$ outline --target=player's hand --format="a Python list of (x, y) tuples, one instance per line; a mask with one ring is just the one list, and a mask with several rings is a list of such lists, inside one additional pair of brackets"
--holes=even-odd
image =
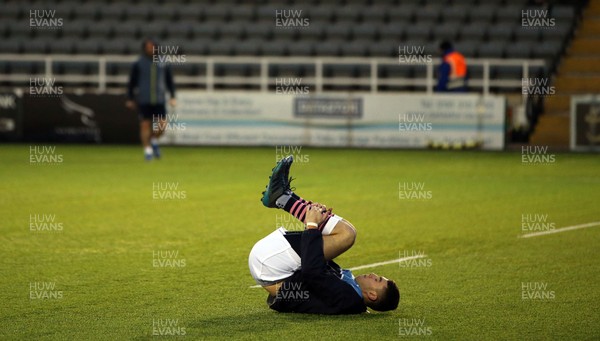
[(134, 101), (132, 100), (127, 100), (125, 103), (126, 108), (131, 109), (129, 110), (134, 110), (136, 107), (136, 105)]
[(175, 98), (171, 98), (169, 101), (169, 105), (172, 107), (176, 107), (177, 105), (177, 100)]
[[(327, 217), (330, 211), (331, 210), (327, 210), (326, 206), (318, 203), (314, 203), (309, 206), (306, 214), (305, 223), (316, 223), (317, 225), (323, 222)], [(309, 226), (307, 228), (315, 228), (317, 227)]]

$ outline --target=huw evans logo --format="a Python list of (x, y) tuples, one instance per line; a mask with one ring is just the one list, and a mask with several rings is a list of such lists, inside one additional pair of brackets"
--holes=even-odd
[(152, 336), (186, 336), (186, 327), (179, 326), (179, 319), (158, 319), (153, 319), (152, 324)]
[(285, 94), (300, 95), (304, 95), (309, 94), (309, 86), (302, 86), (302, 78), (290, 77), (292, 78), (284, 78), (286, 77), (281, 78), (277, 77), (275, 81), (276, 88), (275, 89), (276, 94)]
[(152, 130), (159, 130), (160, 127), (164, 130), (177, 131), (182, 131), (186, 130), (187, 126), (187, 122), (179, 122), (179, 118), (178, 114), (168, 114), (164, 115), (153, 115), (152, 120)]
[(153, 47), (153, 55), (152, 57), (153, 63), (162, 64), (180, 65), (186, 63), (186, 55), (181, 53), (179, 46), (171, 45), (158, 45)]
[(399, 114), (399, 131), (432, 131), (432, 123), (428, 122), (424, 122), (425, 114), (415, 114), (410, 113), (406, 114)]
[(539, 97), (550, 96), (555, 95), (556, 91), (555, 87), (550, 85), (550, 80), (547, 78), (522, 78), (522, 94), (526, 95), (530, 97)]
[(550, 231), (556, 229), (556, 224), (548, 220), (548, 214), (539, 214), (521, 214), (521, 231), (525, 233), (525, 232), (529, 232)]
[(306, 290), (302, 290), (302, 286), (300, 282), (290, 282), (284, 281), (279, 288), (276, 295), (276, 299), (280, 300), (289, 301), (306, 301), (310, 299), (310, 293)]
[(399, 198), (402, 200), (427, 200), (432, 199), (432, 190), (426, 190), (424, 182), (399, 182)]
[(29, 18), (30, 28), (34, 29), (57, 29), (63, 27), (63, 18), (56, 16), (56, 10), (29, 10), (30, 17)]
[(31, 300), (38, 299), (63, 299), (63, 290), (57, 290), (55, 282), (29, 282), (29, 297)]
[(187, 199), (187, 193), (185, 190), (181, 190), (179, 186), (181, 185), (177, 182), (153, 182), (152, 189), (152, 199), (157, 200), (180, 199)]
[(399, 318), (399, 336), (432, 336), (432, 328), (426, 325), (424, 317), (423, 319), (417, 318), (419, 319), (411, 318), (412, 319), (404, 318)]
[(555, 299), (555, 291), (548, 289), (548, 282), (521, 282), (521, 296), (522, 300), (551, 300)]
[(425, 64), (432, 63), (432, 54), (425, 54), (425, 46), (400, 45), (398, 49), (399, 63), (402, 64)]
[(56, 220), (56, 214), (29, 214), (29, 230), (37, 232), (52, 231), (63, 231), (64, 226), (63, 223)]
[(302, 146), (285, 146), (276, 145), (275, 148), (275, 162), (278, 163), (287, 156), (292, 155), (294, 159), (294, 163), (308, 163), (310, 160), (310, 155), (302, 152)]
[(56, 81), (55, 78), (51, 77), (30, 77), (29, 91), (29, 95), (35, 97), (58, 97), (62, 96), (64, 92), (62, 86), (55, 85)]
[(275, 27), (294, 28), (298, 28), (307, 27), (311, 24), (309, 18), (303, 17), (303, 10), (275, 10)]
[(548, 154), (548, 146), (522, 146), (522, 150), (521, 159), (522, 163), (529, 164), (550, 164), (555, 163), (556, 159), (554, 154)]
[(533, 9), (529, 9), (527, 10), (521, 10), (521, 15), (522, 19), (521, 20), (522, 27), (533, 28), (548, 28), (555, 27), (555, 18), (549, 17), (549, 10)]
[(153, 267), (161, 267), (182, 268), (186, 266), (186, 259), (182, 258), (179, 258), (179, 250), (157, 250), (153, 252)]
[(63, 161), (63, 154), (57, 154), (56, 150), (56, 146), (30, 146), (29, 151), (30, 151), (29, 156), (29, 160), (30, 164), (61, 164)]

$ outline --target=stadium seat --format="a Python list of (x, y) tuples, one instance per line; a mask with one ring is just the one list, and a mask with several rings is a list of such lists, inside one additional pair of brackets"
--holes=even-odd
[(310, 41), (307, 41), (299, 40), (288, 45), (288, 51), (290, 56), (310, 56), (314, 54), (314, 43)]
[(340, 54), (340, 46), (346, 42), (340, 41), (328, 40), (330, 41), (319, 43), (321, 44), (316, 44), (315, 49), (315, 54), (318, 56), (339, 56)]
[(23, 42), (23, 53), (40, 54), (45, 54), (47, 51), (47, 40), (45, 39), (33, 39)]
[(191, 33), (193, 38), (196, 39), (215, 39), (216, 37), (217, 29), (215, 25), (213, 24), (208, 24), (205, 23), (201, 24), (196, 24), (191, 26)]
[(375, 23), (364, 23), (351, 27), (352, 33), (352, 38), (355, 40), (374, 40), (377, 36), (377, 29), (374, 24)]
[(364, 8), (362, 12), (363, 16), (363, 21), (366, 23), (382, 23), (385, 21), (389, 20), (389, 17), (387, 17), (387, 11), (383, 11), (379, 8), (375, 7), (366, 7), (368, 8)]
[(457, 25), (464, 25), (468, 19), (469, 11), (469, 7), (461, 5), (455, 5), (449, 8), (445, 8), (441, 12), (442, 21), (446, 23), (451, 22)]
[[(210, 6), (205, 7), (203, 11), (203, 18), (217, 21), (224, 22), (228, 20), (229, 16), (229, 6), (219, 3), (215, 3)], [(194, 6), (196, 5), (191, 5)]]
[(19, 53), (22, 51), (21, 42), (20, 40), (14, 39), (10, 39), (6, 40), (6, 39), (0, 41), (0, 50), (4, 53)]
[(234, 46), (234, 54), (242, 56), (254, 56), (259, 54), (260, 50), (260, 45), (262, 44), (262, 40), (252, 39), (254, 40), (246, 40), (241, 42), (237, 42)]
[(549, 17), (554, 18), (559, 22), (572, 22), (576, 15), (576, 12), (574, 7), (570, 6), (564, 6), (558, 5), (553, 7), (549, 15)]
[(325, 23), (331, 21), (335, 18), (335, 14), (339, 7), (334, 5), (322, 5), (322, 4), (317, 7), (310, 8), (302, 12), (304, 16), (305, 11), (309, 19), (310, 17), (310, 22), (318, 22)]
[(525, 59), (530, 58), (532, 47), (531, 49), (531, 44), (527, 42), (515, 42), (517, 43), (512, 43), (507, 46), (506, 50), (507, 58), (520, 58)]
[[(151, 16), (156, 20), (165, 20), (172, 21), (175, 25), (180, 20), (174, 21), (175, 17), (178, 16), (178, 10), (177, 6), (168, 5), (162, 4), (164, 5), (157, 5), (151, 6)], [(192, 15), (192, 17), (197, 11), (196, 9)], [(179, 18), (182, 20), (184, 19)]]
[(350, 4), (344, 6), (340, 8), (336, 11), (335, 16), (337, 21), (341, 21), (358, 22), (362, 17), (362, 11), (363, 7)]
[(369, 47), (369, 40), (357, 40), (350, 42), (346, 43), (341, 46), (341, 52), (343, 56), (364, 57), (369, 54), (368, 45)]
[(185, 21), (180, 21), (166, 26), (166, 38), (183, 38), (188, 39), (192, 37), (192, 32), (193, 22)]
[(476, 55), (478, 43), (479, 42), (475, 41), (464, 40), (454, 44), (455, 50), (459, 52), (468, 58), (474, 58)]
[(100, 18), (100, 11), (98, 3), (89, 2), (89, 3), (78, 4), (77, 6), (73, 6), (73, 15), (75, 19), (80, 20), (84, 20), (89, 22)]
[(134, 21), (139, 21), (144, 22), (149, 21), (152, 15), (151, 4), (141, 2), (133, 6), (131, 5), (126, 7), (125, 11), (125, 15), (127, 20)]
[(87, 39), (89, 40), (80, 41), (75, 44), (75, 47), (76, 53), (81, 54), (98, 54), (100, 51), (100, 45), (99, 40), (93, 39)]
[(263, 25), (256, 23), (250, 25), (245, 28), (247, 38), (250, 39), (254, 38), (257, 39), (268, 40), (272, 39), (273, 35), (273, 29), (272, 25)]
[(226, 25), (222, 25), (219, 27), (217, 29), (219, 39), (226, 40), (240, 40), (244, 38), (245, 30), (243, 25), (239, 22), (231, 22)]
[[(185, 5), (173, 6), (177, 8), (176, 9), (175, 17), (179, 20), (196, 21), (204, 18), (204, 13), (201, 6), (186, 4)], [(171, 13), (166, 13), (169, 14)], [(213, 18), (216, 19), (218, 18)]]
[(216, 41), (208, 46), (208, 54), (215, 56), (225, 56), (232, 55), (233, 53), (233, 49), (234, 47), (232, 42), (228, 41)]
[(379, 34), (380, 40), (393, 40), (400, 41), (404, 37), (405, 28), (403, 24), (399, 23), (390, 23), (386, 25), (379, 27)]
[(117, 25), (117, 21), (110, 21), (104, 20), (89, 26), (88, 29), (89, 38), (94, 39), (103, 39), (111, 37), (113, 33), (113, 28)]
[[(129, 40), (121, 39), (113, 39), (105, 42), (102, 46), (102, 52), (105, 54), (127, 54), (129, 50), (133, 50), (134, 46), (129, 46), (132, 45)], [(135, 48), (139, 45), (135, 44)]]
[(407, 23), (412, 22), (416, 8), (413, 6), (407, 4), (403, 4), (403, 5), (396, 7), (391, 8), (389, 12), (388, 11), (389, 16), (389, 20), (390, 24)]
[(232, 22), (241, 21), (247, 22), (255, 20), (256, 16), (256, 7), (247, 5), (242, 5), (238, 6), (232, 6), (230, 14)]
[(518, 41), (528, 42), (532, 44), (534, 44), (540, 41), (541, 37), (541, 31), (546, 29), (539, 28), (521, 27), (520, 28), (516, 28), (514, 31), (515, 39)]
[(160, 21), (155, 21), (148, 25), (139, 25), (139, 37), (144, 38), (151, 37), (149, 38), (157, 39), (159, 43), (166, 37), (166, 32), (167, 28), (170, 24), (168, 22)]
[(105, 5), (99, 6), (99, 13), (102, 20), (108, 20), (106, 19), (121, 21), (125, 20), (125, 12), (127, 5), (120, 3), (113, 3), (107, 6)]
[(388, 58), (391, 57), (398, 58), (398, 50), (399, 40), (380, 40), (379, 42), (375, 42), (371, 43), (368, 48), (369, 55), (375, 57), (384, 57)]
[(485, 3), (476, 6), (470, 6), (466, 9), (470, 18), (471, 22), (486, 22), (487, 24), (486, 26), (493, 22), (496, 13), (498, 9), (495, 4)]
[(338, 22), (334, 25), (328, 26), (325, 28), (325, 33), (327, 40), (350, 40), (351, 36), (351, 28), (353, 27), (353, 23), (346, 21)]
[(267, 56), (282, 56), (286, 55), (287, 49), (287, 41), (275, 40), (276, 41), (271, 41), (263, 43), (261, 46), (261, 54)]
[(504, 54), (504, 46), (497, 42), (491, 42), (487, 43), (484, 43), (479, 45), (478, 50), (478, 56), (481, 58), (502, 58)]
[(517, 23), (521, 24), (522, 15), (522, 11), (526, 9), (522, 6), (516, 5), (511, 4), (506, 6), (499, 7), (496, 11), (496, 22), (500, 25), (513, 25)]
[(551, 41), (546, 41), (540, 44), (536, 44), (532, 50), (533, 58), (538, 58), (553, 62), (555, 58), (556, 58), (561, 54), (562, 48), (562, 43), (559, 41), (553, 41), (549, 40)]
[(130, 38), (134, 38), (136, 39), (140, 38), (140, 29), (139, 25), (135, 22), (131, 22), (125, 21), (127, 22), (117, 23), (114, 27), (114, 34), (116, 39), (125, 38), (125, 37)]
[(407, 40), (419, 40), (426, 41), (430, 39), (431, 31), (431, 26), (418, 23), (416, 25), (412, 25), (407, 27), (405, 32), (405, 36)]
[(478, 22), (474, 23), (471, 23), (467, 25), (462, 26), (459, 28), (459, 32), (460, 40), (465, 41), (483, 41), (485, 37), (487, 30), (487, 26), (482, 26), (482, 24)]
[(442, 9), (436, 5), (427, 5), (427, 6), (420, 8), (415, 12), (415, 16), (417, 23), (430, 22), (435, 23), (439, 20)]
[(459, 31), (459, 26), (454, 23), (445, 23), (435, 26), (433, 29), (433, 37), (438, 41), (446, 40), (451, 41), (455, 41), (458, 35)]
[(54, 41), (52, 43), (48, 45), (49, 49), (49, 53), (54, 54), (72, 54), (74, 51), (74, 43), (72, 39), (62, 39)]
[(500, 42), (507, 42), (512, 40), (513, 38), (514, 27), (510, 25), (492, 25), (487, 31), (487, 36), (489, 41)]

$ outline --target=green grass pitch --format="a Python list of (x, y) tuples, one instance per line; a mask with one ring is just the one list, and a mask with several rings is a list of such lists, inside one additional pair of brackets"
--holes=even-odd
[[(370, 150), (302, 149), (292, 169), (298, 194), (310, 200), (323, 202), (354, 224), (358, 231), (356, 245), (337, 260), (345, 268), (374, 263), (417, 253), (426, 254), (422, 261), (390, 264), (364, 270), (396, 279), (402, 296), (398, 311), (348, 316), (280, 314), (267, 309), (265, 290), (248, 288), (254, 284), (248, 271), (247, 256), (254, 242), (271, 232), (279, 222), (290, 223), (281, 211), (263, 208), (258, 200), (277, 157), (275, 148), (163, 148), (163, 160), (144, 164), (140, 146), (56, 146), (55, 155), (62, 155), (62, 163), (31, 163), (29, 145), (1, 145), (0, 150), (1, 273), (0, 340), (147, 340), (162, 332), (182, 335), (159, 338), (203, 339), (310, 340), (355, 338), (397, 340), (429, 339), (446, 340), (588, 340), (600, 338), (600, 226), (529, 238), (519, 238), (525, 225), (550, 229), (600, 221), (600, 158), (591, 154), (556, 154), (553, 164), (524, 164), (519, 153)], [(401, 198), (400, 188), (416, 184), (425, 195), (422, 199)], [(156, 184), (159, 197), (167, 193), (171, 199), (153, 199)]]

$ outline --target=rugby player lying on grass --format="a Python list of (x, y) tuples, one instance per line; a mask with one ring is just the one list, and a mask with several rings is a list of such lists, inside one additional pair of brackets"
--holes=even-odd
[(267, 302), (271, 309), (281, 312), (328, 314), (356, 314), (366, 312), (368, 307), (374, 310), (385, 311), (397, 309), (400, 295), (396, 284), (384, 277), (373, 274), (355, 276), (348, 270), (342, 269), (332, 260), (353, 246), (356, 236), (356, 230), (352, 224), (335, 214), (324, 205), (304, 200), (295, 194), (290, 187), (289, 170), (294, 158), (289, 156), (279, 162), (274, 169), (262, 198), (263, 205), (267, 207), (283, 209), (304, 223), (306, 227), (304, 231), (287, 231), (281, 227), (256, 243), (249, 254), (249, 266), (251, 275), (269, 294)]

